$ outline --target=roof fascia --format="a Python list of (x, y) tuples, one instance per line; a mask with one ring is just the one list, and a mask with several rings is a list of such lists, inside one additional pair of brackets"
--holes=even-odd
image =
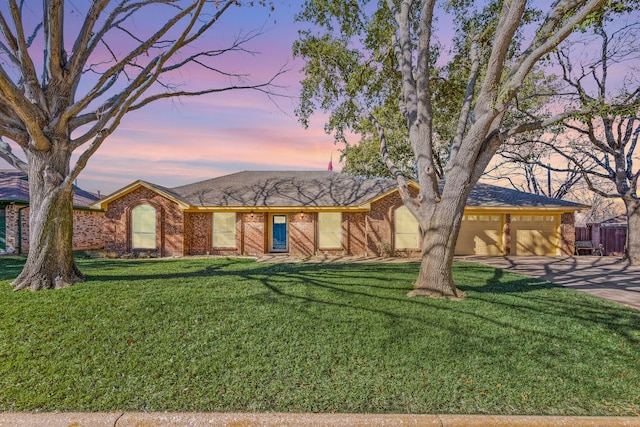
[(205, 206), (195, 207), (193, 206), (185, 210), (185, 212), (218, 212), (222, 211), (231, 212), (252, 212), (256, 213), (263, 212), (365, 212), (370, 210), (370, 205), (361, 205), (359, 206), (346, 206), (344, 207), (334, 206), (271, 206), (267, 207), (263, 206)]
[(29, 201), (22, 200), (18, 199), (2, 199), (1, 201), (0, 199), (0, 203), (5, 204), (29, 204)]
[(522, 207), (518, 206), (507, 206), (465, 206), (465, 212), (470, 211), (490, 211), (503, 213), (518, 212), (538, 212), (542, 211), (549, 212), (573, 212), (590, 208), (586, 206), (560, 206), (546, 207), (526, 206)]

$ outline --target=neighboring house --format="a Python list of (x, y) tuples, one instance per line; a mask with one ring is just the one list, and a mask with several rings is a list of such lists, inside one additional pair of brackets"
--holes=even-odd
[[(0, 253), (27, 253), (29, 248), (29, 186), (26, 174), (15, 170), (0, 170)], [(73, 247), (77, 250), (102, 248), (104, 244), (102, 236), (104, 213), (88, 207), (97, 201), (98, 197), (76, 187), (74, 198), (74, 226)]]
[[(136, 181), (92, 205), (105, 211), (105, 250), (119, 254), (149, 252), (162, 256), (205, 255), (256, 255), (268, 253), (287, 253), (293, 256), (340, 255), (382, 256), (387, 255), (418, 255), (421, 242), (417, 222), (402, 203), (394, 181), (386, 179), (361, 179), (335, 172), (314, 171), (258, 172), (246, 171), (174, 188), (166, 188), (143, 181)], [(479, 183), (470, 194), (456, 247), (456, 254), (523, 255), (551, 255), (572, 254), (574, 241), (574, 212), (587, 206)]]

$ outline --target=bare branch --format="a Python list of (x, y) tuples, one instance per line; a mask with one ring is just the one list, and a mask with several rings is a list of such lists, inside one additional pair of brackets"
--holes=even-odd
[(397, 183), (399, 194), (404, 204), (414, 216), (418, 216), (419, 203), (411, 196), (409, 189), (407, 180), (400, 169), (395, 164), (388, 151), (385, 132), (383, 128), (375, 116), (371, 112), (368, 115), (369, 120), (375, 125), (380, 143), (381, 153), (383, 160)]
[(35, 102), (39, 104), (39, 108), (46, 111), (47, 107), (41, 87), (39, 83), (35, 67), (28, 51), (28, 44), (25, 36), (21, 13), (19, 8), (14, 0), (8, 0), (13, 23), (16, 29), (15, 40), (17, 52), (17, 56), (21, 64), (20, 69), (26, 94), (29, 98), (31, 102)]
[(44, 68), (43, 85), (46, 86), (51, 79), (57, 82), (62, 80), (62, 70), (66, 65), (66, 53), (64, 53), (64, 1), (60, 0), (44, 0), (44, 41), (45, 45), (44, 50), (45, 55), (44, 62)]
[(28, 165), (23, 161), (14, 155), (12, 152), (11, 146), (0, 138), (0, 157), (12, 165), (17, 169), (23, 172), (28, 173)]
[[(118, 75), (133, 59), (146, 52), (165, 34), (186, 16), (195, 11), (185, 30), (187, 33), (192, 28), (194, 21), (198, 17), (198, 13), (204, 4), (204, 0), (199, 0), (175, 15), (170, 19), (157, 31), (144, 42), (130, 51), (127, 55), (105, 72), (89, 92), (79, 101), (74, 104), (66, 110), (60, 121), (60, 125), (67, 122), (69, 118), (77, 114), (81, 111), (102, 93), (104, 93), (103, 86), (109, 83), (113, 77)], [(165, 61), (173, 54), (178, 46), (174, 42), (174, 48), (169, 51), (161, 53), (150, 60), (145, 69), (148, 73), (157, 65)], [(132, 85), (141, 85), (145, 78), (150, 77), (149, 75), (145, 75), (141, 72), (121, 95), (126, 92), (131, 93), (134, 89)], [(122, 10), (117, 10), (111, 13), (112, 21)], [(104, 33), (109, 28), (105, 22)], [(184, 39), (185, 35), (183, 31), (180, 41)], [(148, 0), (147, 2), (142, 2), (137, 4), (145, 4), (152, 1)]]
[[(499, 111), (504, 109), (508, 104), (520, 87), (526, 76), (541, 57), (550, 51), (569, 35), (587, 16), (602, 6), (605, 0), (591, 0), (585, 3), (584, 0), (559, 0), (542, 25), (537, 31), (533, 41), (518, 59), (504, 84), (495, 107)], [(575, 10), (575, 14), (566, 19), (567, 13)], [(576, 11), (581, 5), (582, 7)]]
[[(473, 97), (480, 68), (479, 47), (477, 39), (474, 38), (471, 44), (471, 51), (470, 55), (471, 65), (470, 75), (468, 80), (467, 87), (464, 98), (457, 125), (456, 132), (451, 146), (450, 155), (450, 159), (456, 156), (462, 142), (472, 106)], [(448, 171), (445, 167), (445, 175)]]

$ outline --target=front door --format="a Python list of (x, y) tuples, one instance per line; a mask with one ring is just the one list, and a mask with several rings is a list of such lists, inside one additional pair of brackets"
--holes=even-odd
[(287, 215), (272, 215), (271, 228), (272, 229), (271, 236), (271, 252), (288, 252), (288, 242)]

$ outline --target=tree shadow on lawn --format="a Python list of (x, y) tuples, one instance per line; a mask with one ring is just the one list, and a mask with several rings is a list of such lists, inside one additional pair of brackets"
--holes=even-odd
[(16, 278), (22, 270), (27, 257), (19, 256), (10, 256), (4, 255), (0, 257), (0, 281), (8, 280), (12, 280)]
[[(459, 263), (456, 271), (463, 271), (472, 277), (476, 277), (485, 272), (493, 272), (492, 276), (480, 285), (459, 285), (460, 290), (471, 291), (467, 298), (487, 301), (496, 306), (511, 308), (516, 308), (520, 311), (537, 315), (554, 315), (558, 317), (566, 317), (595, 325), (604, 326), (613, 332), (623, 337), (632, 344), (638, 345), (640, 341), (640, 311), (586, 293), (549, 282), (545, 280), (521, 275), (497, 268), (471, 263)], [(505, 294), (509, 298), (495, 298), (490, 294)], [(532, 292), (537, 290), (548, 290), (551, 292)]]
[[(467, 298), (460, 302), (405, 297), (418, 273), (419, 263), (331, 263), (257, 263), (249, 259), (214, 258), (202, 269), (207, 260), (182, 258), (174, 260), (90, 260), (79, 263), (87, 276), (85, 285), (90, 286), (107, 282), (128, 282), (159, 280), (175, 280), (182, 286), (198, 286), (202, 284), (198, 279), (208, 277), (235, 278), (258, 283), (274, 295), (313, 304), (331, 305), (351, 310), (363, 310), (395, 318), (424, 320), (411, 311), (389, 307), (388, 303), (421, 307), (427, 310), (441, 310), (471, 316), (506, 328), (513, 325), (476, 311), (476, 303), (482, 302), (506, 309), (538, 314), (564, 316), (604, 326), (636, 343), (640, 314), (629, 308), (593, 297), (567, 297), (572, 291), (566, 289), (559, 293), (537, 292), (563, 288), (549, 282), (474, 263), (454, 263), (454, 276), (459, 288), (467, 292)], [(0, 258), (0, 280), (9, 280), (15, 278), (24, 265), (24, 257)], [(354, 305), (350, 297), (365, 298), (371, 302)], [(301, 285), (310, 291), (303, 294), (300, 290)], [(315, 290), (329, 292), (325, 297)]]
[[(394, 264), (372, 263), (256, 263), (251, 260), (244, 260), (217, 258), (203, 269), (201, 258), (187, 263), (187, 267), (195, 270), (142, 274), (127, 276), (128, 281), (159, 279), (178, 279), (183, 283), (189, 284), (189, 279), (195, 279), (191, 285), (198, 286), (198, 278), (215, 276), (226, 278), (236, 278), (259, 283), (275, 295), (308, 303), (336, 306), (350, 310), (362, 310), (395, 318), (411, 319), (421, 321), (425, 319), (398, 308), (390, 308), (389, 303), (422, 307), (426, 310), (440, 310), (466, 315), (504, 327), (512, 327), (513, 325), (476, 311), (472, 302), (482, 302), (507, 310), (516, 310), (536, 315), (551, 315), (570, 318), (604, 326), (633, 342), (637, 342), (637, 327), (640, 323), (640, 314), (629, 308), (577, 292), (549, 282), (474, 263), (454, 263), (454, 276), (461, 289), (467, 292), (467, 300), (460, 302), (405, 297), (418, 273), (419, 263), (400, 263)], [(119, 269), (131, 266), (149, 265), (149, 260), (116, 262), (113, 267)], [(121, 280), (121, 277), (105, 276), (90, 274), (90, 278), (102, 281)], [(356, 305), (350, 300), (354, 297), (367, 299)], [(310, 291), (302, 294), (299, 285), (303, 285)], [(176, 265), (184, 266), (184, 260)]]
[[(421, 328), (438, 329), (457, 339), (450, 345), (473, 345), (474, 351), (493, 358), (499, 346), (514, 347), (511, 335), (528, 336), (535, 342), (549, 343), (543, 350), (544, 356), (537, 355), (537, 363), (544, 364), (549, 372), (553, 372), (556, 360), (572, 357), (572, 349), (587, 346), (597, 348), (600, 353), (625, 357), (623, 348), (611, 349), (608, 344), (592, 343), (588, 335), (576, 335), (571, 331), (579, 322), (581, 328), (603, 328), (627, 343), (632, 352), (640, 355), (638, 329), (640, 314), (633, 310), (541, 280), (478, 264), (455, 264), (454, 275), (461, 289), (468, 293), (464, 301), (437, 300), (424, 298), (408, 298), (406, 294), (418, 273), (419, 263), (395, 264), (359, 263), (355, 264), (281, 263), (273, 264), (245, 262), (241, 265), (231, 260), (216, 260), (212, 264), (194, 271), (169, 273), (161, 276), (177, 279), (189, 286), (199, 286), (198, 278), (214, 276), (230, 279), (229, 283), (249, 282), (262, 285), (268, 293), (242, 297), (263, 299), (265, 303), (287, 304), (287, 309), (297, 311), (307, 317), (316, 315), (318, 322), (327, 322), (322, 306), (337, 308), (346, 312), (345, 319), (372, 321), (365, 313), (381, 316), (376, 321), (402, 322), (410, 335), (417, 336)], [(130, 279), (149, 279), (148, 275), (143, 274)], [(566, 377), (571, 377), (571, 372), (563, 372)], [(577, 385), (581, 378), (572, 378)], [(540, 326), (539, 319), (544, 323), (549, 326)], [(189, 278), (197, 279), (189, 285)], [(561, 325), (568, 325), (568, 331)]]

